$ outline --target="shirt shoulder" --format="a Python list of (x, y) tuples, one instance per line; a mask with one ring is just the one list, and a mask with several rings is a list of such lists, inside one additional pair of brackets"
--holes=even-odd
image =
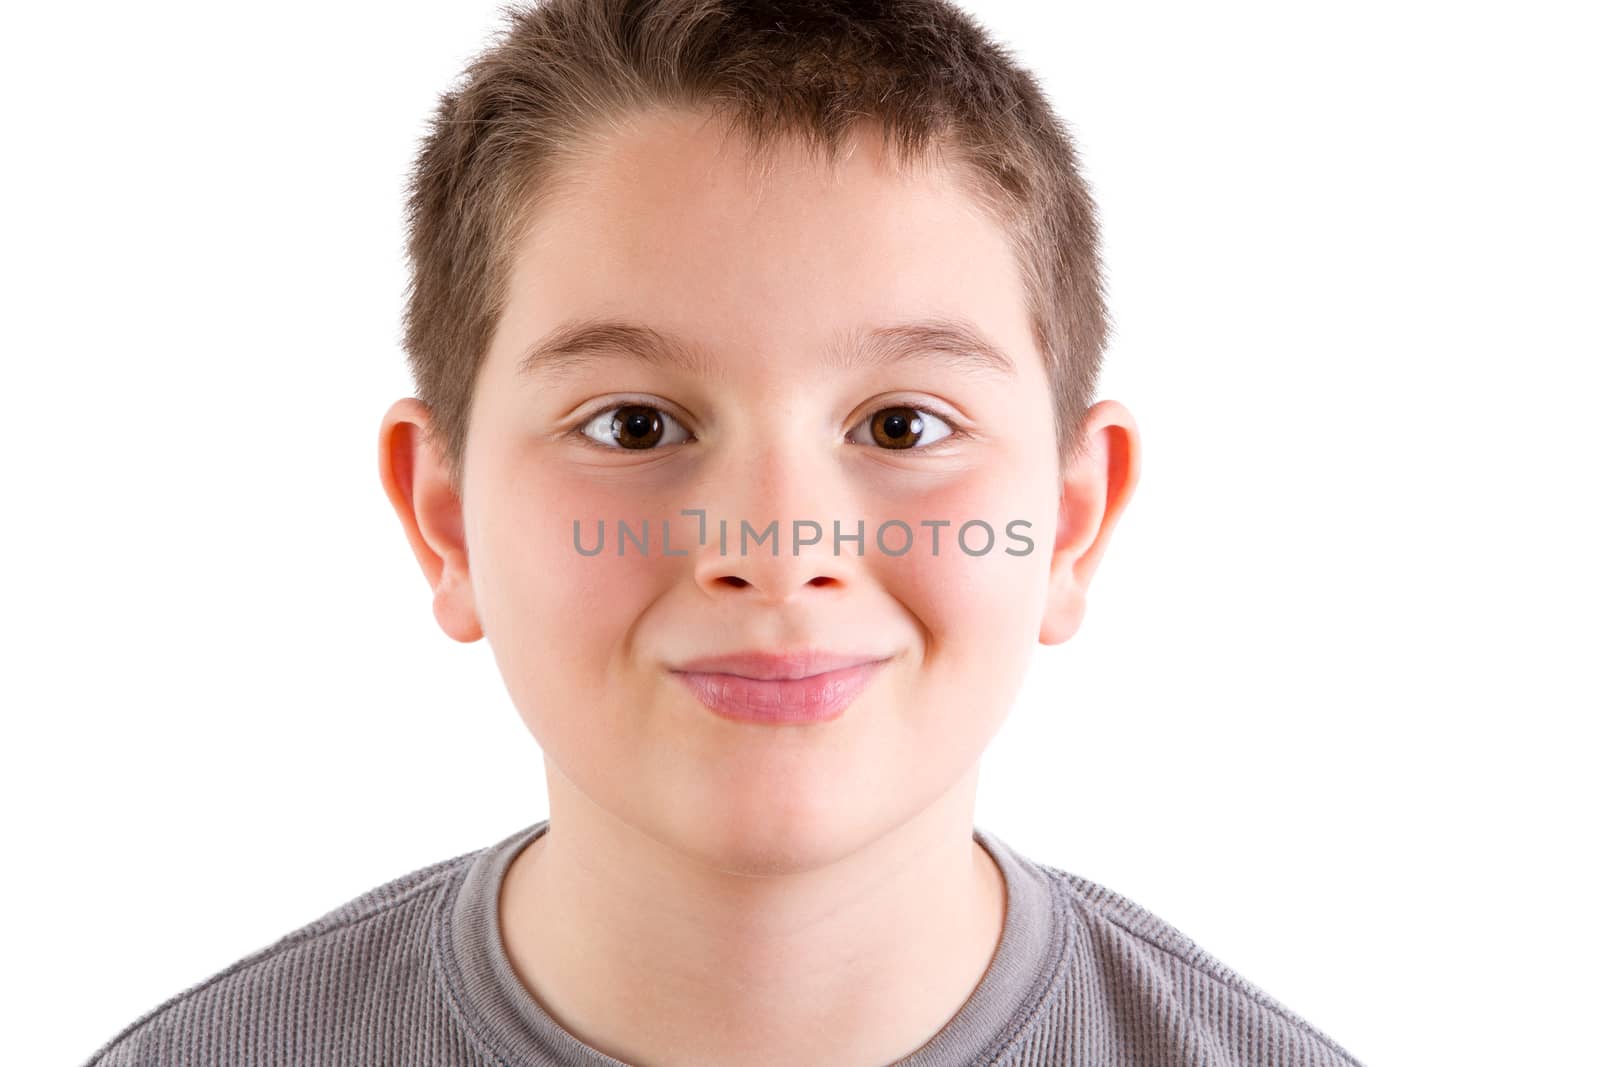
[(92, 1055), (83, 1067), (142, 1067), (325, 1063), (378, 1061), (404, 1033), (417, 1030), (417, 1016), (448, 1018), (449, 1007), (433, 971), (431, 941), (442, 893), (482, 849), (427, 865), (368, 890), (156, 1005), (114, 1035)]
[(1080, 1037), (1107, 1063), (1156, 1063), (1202, 1067), (1362, 1067), (1351, 1052), (1223, 963), (1176, 928), (1134, 901), (1086, 878), (1048, 865), (1039, 864), (1056, 882), (1076, 920), (1079, 942), (1073, 949), (1066, 982), (1076, 985), (1074, 1012), (1082, 1021)]

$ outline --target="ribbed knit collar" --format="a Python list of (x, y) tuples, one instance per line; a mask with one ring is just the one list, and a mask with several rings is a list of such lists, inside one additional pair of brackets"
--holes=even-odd
[[(478, 853), (444, 897), (436, 935), (445, 981), (470, 1030), (511, 1067), (630, 1067), (586, 1044), (561, 1027), (524, 988), (512, 970), (501, 935), (498, 900), (505, 873), (514, 857), (548, 828), (548, 818), (519, 831)], [(973, 838), (992, 855), (1005, 878), (1007, 909), (999, 947), (977, 988), (954, 1016), (928, 1043), (889, 1067), (965, 1067), (992, 1062), (1027, 1028), (1066, 957), (1073, 929), (1069, 912), (1051, 874), (984, 830), (974, 827)]]

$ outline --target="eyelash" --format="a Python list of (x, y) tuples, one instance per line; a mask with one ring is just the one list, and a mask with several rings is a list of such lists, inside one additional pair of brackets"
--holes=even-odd
[[(950, 427), (950, 432), (930, 445), (912, 447), (904, 449), (878, 448), (873, 450), (890, 453), (938, 451), (943, 444), (969, 438), (972, 434), (956, 417), (940, 409), (907, 403), (888, 403), (869, 412), (866, 419), (856, 425), (862, 425), (882, 411), (893, 409), (905, 409), (921, 415), (933, 415)], [(619, 445), (602, 444), (582, 431), (598, 417), (614, 412), (624, 407), (641, 407), (658, 412), (683, 426), (682, 422), (663, 407), (642, 399), (629, 399), (606, 406), (593, 409), (580, 418), (568, 434), (577, 437), (581, 443), (604, 451), (619, 452), (644, 452), (665, 451), (665, 448), (629, 449)]]

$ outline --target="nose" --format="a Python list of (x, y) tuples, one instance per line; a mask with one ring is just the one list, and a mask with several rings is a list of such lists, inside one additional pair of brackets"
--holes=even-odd
[[(828, 452), (812, 442), (802, 443), (784, 434), (745, 448), (742, 455), (726, 454), (723, 462), (707, 470), (703, 532), (694, 563), (696, 581), (710, 596), (740, 596), (778, 606), (805, 595), (846, 589), (858, 565), (857, 550), (866, 551), (866, 525)], [(835, 553), (835, 519), (838, 523), (838, 549)]]

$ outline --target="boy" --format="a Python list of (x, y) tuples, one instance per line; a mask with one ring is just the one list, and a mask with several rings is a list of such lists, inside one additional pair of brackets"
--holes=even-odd
[(508, 31), (443, 99), (413, 175), (406, 343), (421, 396), (394, 404), (380, 432), (381, 479), (433, 591), (434, 617), (459, 642), (488, 637), (511, 696), (545, 756), (551, 816), (492, 845), (389, 881), (161, 1005), (102, 1048), (92, 1064), (359, 1064), (908, 1065), (1355, 1065), (1348, 1053), (1136, 905), (1065, 871), (1033, 862), (971, 823), (979, 758), (1017, 692), (1033, 642), (1063, 643), (1080, 625), (1086, 588), (1138, 478), (1138, 434), (1125, 407), (1091, 400), (1105, 335), (1094, 210), (1069, 141), (1033, 80), (944, 0), (747, 2), (721, 0), (556, 0), (509, 15)]

